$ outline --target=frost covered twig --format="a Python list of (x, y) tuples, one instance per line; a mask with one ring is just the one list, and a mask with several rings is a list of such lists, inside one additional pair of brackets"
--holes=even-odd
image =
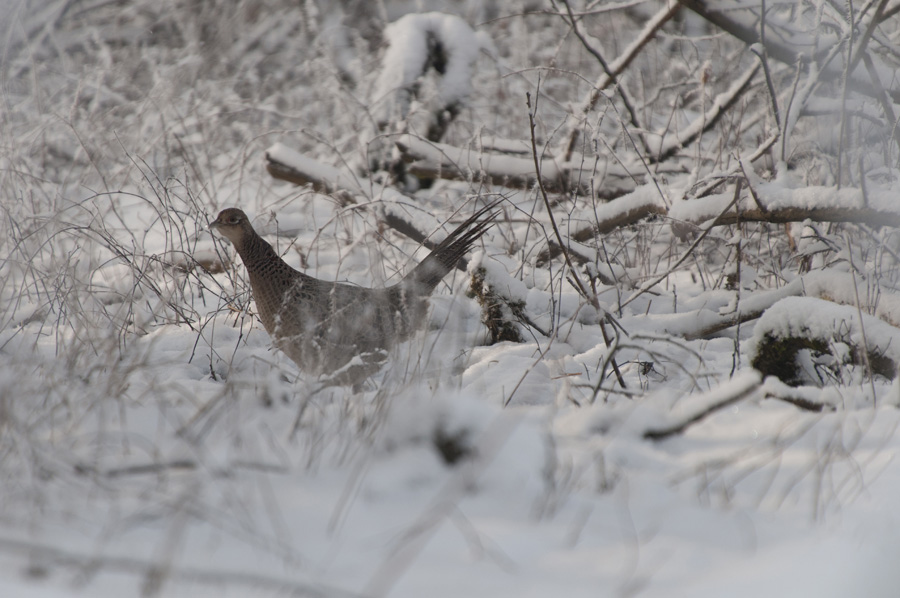
[(660, 163), (671, 157), (683, 147), (695, 141), (704, 133), (714, 128), (725, 113), (741, 98), (749, 87), (753, 79), (760, 68), (761, 64), (757, 63), (746, 71), (725, 91), (714, 98), (712, 106), (682, 130), (673, 138), (663, 142), (653, 158)]
[[(672, 18), (679, 7), (678, 3), (672, 0), (666, 0), (665, 5), (652, 17), (648, 20), (643, 29), (622, 53), (608, 65), (596, 54), (600, 63), (604, 68), (604, 72), (596, 82), (591, 90), (590, 95), (579, 110), (578, 115), (582, 118), (594, 109), (604, 90), (611, 84), (615, 84), (617, 79), (634, 60), (641, 51), (656, 35), (659, 30)], [(567, 161), (572, 158), (578, 137), (579, 130), (577, 126), (573, 126), (570, 131), (564, 157)], [(568, 16), (574, 32), (585, 47), (590, 49), (589, 42), (576, 26), (576, 20), (568, 1), (564, 1)]]
[[(597, 85), (592, 93), (590, 104), (591, 109), (599, 98), (602, 90), (610, 84), (614, 84), (616, 91), (620, 97), (629, 117), (631, 125), (638, 131), (644, 130), (638, 118), (634, 100), (630, 96), (625, 86), (617, 82), (618, 77), (627, 65), (630, 60), (621, 64), (617, 72), (613, 71), (598, 49), (587, 39), (578, 26), (578, 22), (567, 0), (561, 0), (566, 9), (568, 20), (573, 32), (588, 52), (593, 55), (603, 70), (607, 79), (601, 82), (602, 86)], [(571, 155), (576, 137), (573, 130), (565, 153), (566, 159)], [(651, 35), (669, 18), (665, 17), (651, 33)], [(641, 141), (644, 141), (643, 135), (640, 135)]]
[(674, 272), (693, 252), (718, 223), (720, 218), (732, 208), (738, 200), (740, 195), (741, 185), (737, 184), (735, 187), (734, 197), (722, 212), (710, 223), (706, 227), (694, 242), (676, 262), (676, 263), (669, 267), (667, 271), (648, 282), (621, 304), (620, 308), (626, 306), (651, 289)]
[[(565, 243), (557, 225), (549, 199), (540, 174), (540, 163), (537, 152), (537, 145), (535, 135), (535, 129), (534, 112), (532, 108), (530, 92), (526, 92), (526, 104), (528, 109), (530, 132), (532, 143), (532, 155), (537, 176), (538, 187), (546, 209), (555, 237), (561, 248), (573, 280), (581, 296), (590, 303), (597, 310), (598, 314), (602, 314), (598, 323), (606, 346), (610, 347), (611, 341), (606, 330), (605, 319), (610, 316), (600, 305), (595, 293), (589, 292), (574, 266), (568, 252), (565, 248)], [(610, 363), (616, 375), (617, 380), (622, 388), (627, 388), (624, 379), (614, 358), (610, 356)]]

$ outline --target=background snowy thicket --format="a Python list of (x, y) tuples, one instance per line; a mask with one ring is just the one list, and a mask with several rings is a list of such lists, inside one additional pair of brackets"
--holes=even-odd
[[(900, 577), (898, 384), (894, 381), (899, 355), (896, 81), (900, 31), (895, 2), (769, 2), (762, 43), (738, 39), (736, 22), (758, 37), (761, 2), (711, 15), (718, 3), (607, 2), (174, 0), (7, 2), (2, 5), (0, 40), (0, 594), (7, 596), (846, 596), (895, 597)], [(321, 388), (271, 348), (255, 317), (242, 266), (206, 226), (220, 208), (239, 205), (290, 264), (316, 276), (374, 286), (395, 281), (425, 254), (418, 241), (396, 231), (396, 218), (436, 240), (478, 206), (501, 197), (501, 217), (462, 271), (449, 276), (435, 294), (429, 328), (395, 351), (389, 366), (361, 389)], [(267, 152), (291, 172), (305, 169), (310, 185), (293, 185), (267, 173)]]

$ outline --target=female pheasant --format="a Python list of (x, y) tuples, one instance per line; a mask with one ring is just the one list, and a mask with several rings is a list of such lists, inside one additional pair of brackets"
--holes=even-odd
[(428, 298), (442, 278), (454, 268), (459, 260), (495, 221), (494, 204), (481, 209), (460, 225), (398, 283), (384, 288), (371, 288), (317, 279), (292, 268), (256, 233), (244, 211), (231, 207), (220, 212), (210, 228), (218, 231), (234, 245), (246, 268), (260, 320), (276, 346), (295, 362), (302, 371), (314, 375), (327, 374), (331, 384), (357, 384), (380, 369), (390, 348), (395, 344), (410, 337), (424, 322)]

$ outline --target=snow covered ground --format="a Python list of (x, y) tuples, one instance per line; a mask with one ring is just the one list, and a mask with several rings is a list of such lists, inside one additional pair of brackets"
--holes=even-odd
[[(900, 586), (900, 518), (894, 505), (900, 493), (900, 384), (886, 365), (899, 363), (898, 246), (895, 230), (802, 222), (789, 225), (712, 226), (733, 202), (732, 190), (689, 201), (690, 190), (728, 169), (704, 167), (644, 183), (609, 204), (562, 197), (554, 213), (565, 235), (650, 206), (665, 214), (571, 246), (588, 260), (578, 276), (595, 276), (596, 306), (579, 295), (562, 258), (541, 259), (556, 237), (537, 188), (513, 190), (475, 180), (437, 181), (429, 188), (402, 191), (362, 171), (375, 144), (364, 99), (415, 78), (378, 72), (378, 51), (367, 55), (351, 15), (274, 1), (219, 4), (212, 30), (176, 1), (173, 19), (148, 7), (52, 2), (40, 11), (6, 8), (17, 27), (7, 31), (0, 170), (0, 595), (33, 598), (73, 596), (405, 596), (896, 597)], [(290, 264), (318, 277), (376, 286), (394, 281), (427, 253), (418, 243), (379, 224), (379, 217), (394, 213), (437, 239), (483, 202), (503, 195), (502, 216), (470, 257), (469, 272), (453, 272), (434, 294), (428, 328), (393, 352), (388, 366), (360, 389), (322, 388), (275, 350), (256, 319), (240, 260), (206, 229), (218, 208), (239, 205)], [(451, 87), (434, 86), (437, 99), (471, 102), (454, 135), (471, 128), (497, 139), (528, 139), (524, 91), (535, 93), (536, 80), (521, 75), (568, 31), (550, 20), (523, 37), (525, 18), (482, 15), (478, 34), (433, 14), (407, 19), (389, 30), (427, 45), (422, 31), (441, 31), (443, 43), (469, 45), (453, 62)], [(780, 176), (758, 184), (771, 209), (871, 209), (896, 217), (895, 170), (872, 171), (863, 191)], [(531, 319), (515, 325), (523, 340), (489, 344), (480, 306), (468, 289), (479, 266), (486, 281)], [(342, 205), (332, 196), (271, 179), (263, 166), (266, 153), (310, 169), (356, 197), (357, 205)], [(751, 367), (773, 334), (806, 339), (796, 352), (800, 382), (792, 387)], [(476, 152), (450, 156), (448, 148), (409, 136), (406, 141), (470, 171), (483, 161)], [(510, 174), (526, 176), (530, 155), (497, 159)], [(545, 100), (549, 131), (563, 104)], [(604, 338), (598, 306), (615, 317)], [(755, 200), (746, 190), (737, 206), (752, 211)], [(388, 1), (392, 18), (405, 4)], [(461, 76), (474, 61), (472, 82)]]

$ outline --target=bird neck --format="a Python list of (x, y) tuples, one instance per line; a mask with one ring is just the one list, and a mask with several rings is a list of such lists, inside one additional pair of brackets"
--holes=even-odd
[(254, 230), (245, 235), (241, 243), (235, 246), (236, 249), (248, 271), (253, 272), (266, 263), (272, 263), (272, 261), (280, 261), (279, 257), (271, 245), (259, 236)]

